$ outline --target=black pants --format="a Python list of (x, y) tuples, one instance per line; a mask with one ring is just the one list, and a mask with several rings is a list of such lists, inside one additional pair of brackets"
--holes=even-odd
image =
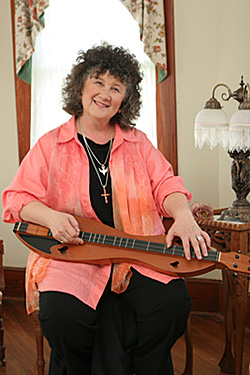
[(143, 276), (133, 269), (133, 274), (128, 288), (123, 294), (116, 294), (110, 291), (110, 284), (109, 282), (96, 310), (92, 309), (73, 296), (57, 292), (46, 292), (40, 293), (40, 310), (39, 317), (43, 332), (52, 348), (49, 375), (172, 375), (173, 371), (170, 351), (177, 339), (184, 333), (191, 306), (191, 300), (184, 281), (180, 279), (172, 281), (166, 285)]

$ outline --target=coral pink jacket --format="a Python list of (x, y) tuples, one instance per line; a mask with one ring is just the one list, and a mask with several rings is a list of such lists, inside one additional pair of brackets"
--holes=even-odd
[[(41, 137), (25, 158), (11, 183), (3, 192), (3, 220), (11, 223), (22, 220), (19, 215), (23, 206), (32, 201), (39, 201), (56, 210), (96, 220), (98, 219), (91, 205), (89, 193), (89, 162), (85, 151), (78, 139), (75, 124), (74, 116), (69, 121)], [(112, 180), (113, 204), (116, 227), (121, 228), (126, 232), (140, 235), (163, 234), (164, 230), (161, 215), (166, 216), (163, 205), (166, 196), (175, 192), (181, 192), (191, 199), (191, 194), (186, 190), (180, 177), (173, 175), (172, 167), (159, 151), (155, 149), (144, 133), (136, 129), (123, 130), (116, 124), (115, 135), (110, 160), (110, 172)], [(26, 273), (26, 285), (27, 307), (28, 314), (38, 308), (38, 292), (51, 290), (65, 292), (73, 295), (91, 307), (95, 309), (108, 281), (110, 274), (110, 265), (100, 266), (50, 260), (40, 257), (31, 251), (27, 264)], [(132, 265), (136, 270), (144, 275), (165, 283), (169, 282), (173, 277), (136, 265)]]

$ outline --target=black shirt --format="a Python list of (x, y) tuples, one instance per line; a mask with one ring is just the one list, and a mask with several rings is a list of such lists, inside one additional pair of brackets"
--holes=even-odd
[[(114, 227), (113, 214), (112, 203), (112, 199), (111, 178), (109, 172), (108, 179), (106, 189), (106, 193), (110, 195), (107, 197), (108, 203), (105, 202), (105, 197), (101, 195), (104, 194), (103, 188), (100, 183), (99, 179), (93, 165), (94, 162), (97, 169), (101, 167), (96, 160), (92, 156), (93, 162), (90, 158), (82, 134), (78, 133), (78, 138), (85, 150), (89, 159), (90, 180), (90, 184), (89, 188), (91, 204), (94, 210), (100, 221), (109, 226)], [(91, 149), (101, 163), (105, 161), (110, 145), (110, 141), (105, 144), (98, 144), (87, 138), (86, 139), (88, 144)], [(98, 170), (103, 185), (105, 185), (106, 178), (106, 174), (104, 175)]]

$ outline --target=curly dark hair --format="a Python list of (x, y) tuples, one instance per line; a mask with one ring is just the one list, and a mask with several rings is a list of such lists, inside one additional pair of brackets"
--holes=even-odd
[(81, 97), (82, 90), (87, 79), (94, 73), (96, 77), (107, 72), (111, 75), (121, 80), (126, 86), (126, 94), (121, 107), (121, 113), (116, 113), (110, 120), (111, 124), (117, 123), (122, 128), (129, 128), (135, 126), (134, 122), (138, 117), (140, 113), (141, 103), (141, 93), (140, 83), (142, 80), (142, 75), (139, 64), (134, 55), (122, 47), (113, 46), (104, 42), (102, 45), (93, 47), (85, 52), (79, 51), (77, 62), (72, 68), (71, 72), (66, 78), (62, 91), (63, 110), (72, 115), (81, 116), (83, 112)]

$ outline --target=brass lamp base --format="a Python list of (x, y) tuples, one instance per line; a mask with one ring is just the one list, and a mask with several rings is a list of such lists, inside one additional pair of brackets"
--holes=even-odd
[(232, 187), (236, 194), (236, 200), (232, 204), (227, 210), (223, 211), (219, 219), (224, 220), (227, 218), (232, 218), (237, 219), (244, 222), (250, 222), (250, 204), (246, 198), (250, 190), (250, 160), (249, 158), (250, 154), (250, 150), (245, 151), (239, 150), (241, 151), (229, 151), (228, 154), (233, 160), (231, 168)]
[(250, 222), (250, 203), (247, 201), (241, 204), (232, 202), (232, 206), (222, 212), (219, 218), (219, 220), (225, 220), (228, 218), (238, 219), (239, 221), (244, 222)]
[(229, 155), (233, 160), (231, 168), (232, 187), (236, 194), (236, 199), (229, 208), (223, 211), (219, 219), (224, 221), (226, 217), (233, 218), (237, 219), (243, 222), (250, 222), (250, 203), (246, 198), (250, 191), (250, 160), (249, 158), (250, 154), (250, 150), (244, 151), (242, 150), (238, 151), (228, 151)]

